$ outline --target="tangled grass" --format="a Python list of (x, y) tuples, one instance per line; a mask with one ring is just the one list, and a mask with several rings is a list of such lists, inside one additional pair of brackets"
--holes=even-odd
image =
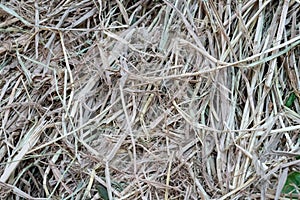
[(296, 0), (277, 1), (271, 0), (229, 1), (134, 0), (92, 1), (88, 0), (36, 1), (19, 1), (11, 0), (0, 4), (1, 32), (0, 59), (0, 138), (0, 199), (193, 199), (290, 199), (281, 193), (289, 172), (300, 171), (299, 148), (300, 110), (299, 52), (300, 34), (300, 2)]

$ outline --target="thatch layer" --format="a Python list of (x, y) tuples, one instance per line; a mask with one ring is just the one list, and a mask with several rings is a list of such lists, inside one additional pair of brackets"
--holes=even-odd
[(287, 174), (292, 171), (299, 171), (299, 130), (300, 126), (299, 35), (300, 4), (298, 0), (282, 1), (170, 1), (128, 0), (100, 1), (67, 1), (11, 1), (0, 4), (1, 32), (0, 59), (0, 138), (0, 199), (21, 197), (35, 199), (192, 199), (271, 199), (280, 197)]

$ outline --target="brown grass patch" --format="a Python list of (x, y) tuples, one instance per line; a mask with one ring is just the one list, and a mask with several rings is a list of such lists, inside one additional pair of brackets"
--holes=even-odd
[(243, 199), (270, 199), (279, 198), (288, 172), (299, 171), (299, 130), (300, 126), (299, 35), (300, 4), (298, 0), (284, 1), (172, 1), (162, 0), (66, 1), (10, 1), (0, 4), (1, 32), (0, 59), (0, 163), (0, 199), (15, 199), (19, 197), (30, 199)]

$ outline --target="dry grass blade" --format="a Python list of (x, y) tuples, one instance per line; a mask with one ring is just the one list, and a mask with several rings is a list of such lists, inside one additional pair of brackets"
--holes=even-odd
[(8, 162), (1, 177), (0, 178), (0, 182), (4, 182), (3, 183), (7, 182), (7, 181), (11, 175), (16, 169), (19, 164), (27, 153), (33, 148), (39, 139), (41, 132), (45, 127), (46, 126), (42, 124), (39, 126), (37, 126), (37, 120), (36, 123), (28, 132), (20, 142), (19, 144), (14, 151), (17, 152), (15, 156), (14, 157), (9, 159), (10, 160), (11, 160), (9, 164)]
[(6, 13), (10, 15), (15, 17), (27, 26), (33, 26), (33, 25), (19, 15), (13, 10), (6, 6), (1, 3), (0, 4), (0, 9), (1, 9)]

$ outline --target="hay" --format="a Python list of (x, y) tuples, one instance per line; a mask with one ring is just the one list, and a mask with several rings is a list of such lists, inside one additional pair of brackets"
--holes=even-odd
[(299, 170), (299, 130), (300, 126), (299, 35), (300, 4), (298, 0), (282, 1), (170, 1), (126, 0), (104, 1), (16, 1), (12, 0), (0, 5), (1, 56), (0, 73), (0, 126), (0, 191), (1, 199), (15, 199), (19, 197), (30, 199), (240, 199), (268, 199), (279, 198), (288, 173)]

